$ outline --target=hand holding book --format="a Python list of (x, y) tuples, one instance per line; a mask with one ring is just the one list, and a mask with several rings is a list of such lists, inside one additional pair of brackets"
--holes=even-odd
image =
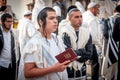
[(55, 56), (57, 60), (61, 63), (63, 63), (65, 61), (70, 60), (71, 62), (77, 59), (78, 58), (77, 55), (72, 48), (70, 48), (61, 53)]

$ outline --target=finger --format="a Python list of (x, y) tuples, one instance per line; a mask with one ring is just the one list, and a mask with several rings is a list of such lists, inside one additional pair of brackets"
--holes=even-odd
[(66, 61), (61, 64), (66, 65), (68, 64), (72, 61), (69, 60)]

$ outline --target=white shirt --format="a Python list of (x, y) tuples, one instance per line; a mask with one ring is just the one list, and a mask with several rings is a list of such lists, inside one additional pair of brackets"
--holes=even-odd
[(11, 35), (10, 31), (6, 32), (2, 30), (4, 29), (1, 27), (1, 29), (3, 33), (4, 43), (2, 51), (0, 57), (0, 66), (2, 66), (8, 68), (10, 63), (11, 63)]

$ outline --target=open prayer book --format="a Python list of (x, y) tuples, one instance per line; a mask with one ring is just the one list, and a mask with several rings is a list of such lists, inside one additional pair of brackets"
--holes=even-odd
[(61, 53), (55, 56), (57, 60), (61, 63), (65, 61), (70, 60), (71, 62), (77, 59), (77, 55), (72, 48), (68, 48), (68, 49)]

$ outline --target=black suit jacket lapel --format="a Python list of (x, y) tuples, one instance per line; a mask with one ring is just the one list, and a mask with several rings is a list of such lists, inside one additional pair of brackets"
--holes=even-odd
[(0, 53), (1, 55), (1, 51), (2, 49), (4, 44), (4, 40), (3, 35), (1, 28), (0, 29)]

